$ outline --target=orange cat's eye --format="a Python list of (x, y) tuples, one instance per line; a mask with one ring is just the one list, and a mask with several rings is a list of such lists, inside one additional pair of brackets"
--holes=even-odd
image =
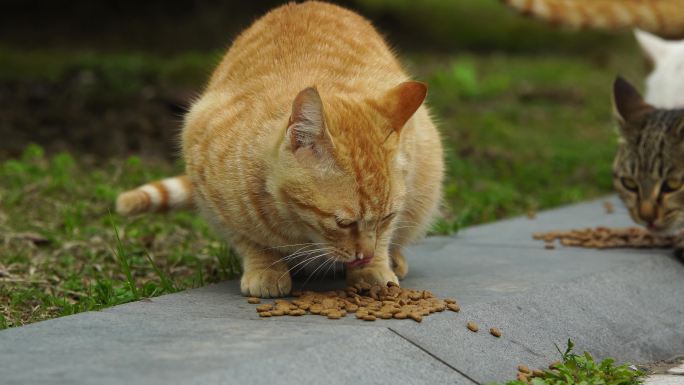
[(673, 178), (669, 178), (664, 182), (663, 183), (661, 187), (661, 192), (664, 193), (669, 193), (680, 189), (681, 188), (683, 183), (682, 180)]
[(341, 228), (350, 228), (356, 225), (357, 222), (355, 221), (346, 220), (336, 219), (336, 224)]
[(621, 180), (622, 185), (628, 190), (635, 192), (639, 189), (638, 188), (637, 184), (634, 179), (626, 177), (622, 177)]
[(387, 215), (380, 220), (383, 222), (385, 222), (393, 218), (395, 214), (394, 212), (392, 213), (391, 213)]

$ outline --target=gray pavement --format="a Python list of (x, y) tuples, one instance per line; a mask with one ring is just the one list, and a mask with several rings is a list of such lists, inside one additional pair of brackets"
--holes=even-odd
[[(0, 384), (350, 384), (469, 384), (514, 379), (517, 365), (544, 366), (559, 357), (553, 343), (563, 347), (567, 338), (573, 338), (579, 351), (588, 350), (600, 358), (609, 356), (636, 363), (667, 359), (684, 353), (684, 265), (667, 250), (596, 250), (572, 248), (543, 249), (543, 243), (531, 239), (531, 232), (601, 225), (619, 227), (632, 225), (620, 203), (611, 198), (617, 209), (615, 214), (605, 214), (600, 200), (540, 213), (536, 219), (518, 218), (466, 229), (453, 237), (432, 237), (407, 252), (411, 270), (403, 286), (431, 290), (439, 296), (458, 298), (463, 311), (434, 314), (419, 324), (406, 320), (359, 321), (351, 317), (335, 321), (315, 316), (260, 319), (240, 295), (237, 280), (111, 308), (52, 320), (0, 332)], [(342, 280), (312, 283), (315, 288), (344, 287)], [(482, 330), (475, 334), (464, 328), (467, 320), (478, 322)], [(499, 340), (486, 332), (493, 325), (504, 331)]]

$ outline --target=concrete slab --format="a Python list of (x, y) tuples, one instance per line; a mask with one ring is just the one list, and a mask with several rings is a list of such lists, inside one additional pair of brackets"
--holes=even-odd
[(356, 383), (383, 384), (390, 378), (401, 384), (473, 384), (469, 380), (390, 330), (380, 327), (359, 328), (341, 325), (335, 327), (305, 323), (271, 322), (267, 320), (252, 321), (206, 317), (202, 314), (179, 314), (171, 310), (166, 316), (109, 312), (88, 313), (5, 331), (0, 336), (0, 384), (245, 384), (320, 383), (343, 384)]
[[(503, 220), (496, 223), (496, 232), (492, 231), (491, 224), (475, 226), (465, 229), (457, 234), (456, 238), (460, 244), (534, 248), (543, 248), (543, 242), (531, 239), (531, 234), (535, 232), (600, 226), (613, 227), (622, 227), (635, 226), (628, 216), (627, 210), (617, 196), (610, 196), (585, 203), (573, 205), (571, 209), (564, 207), (539, 212), (533, 220), (524, 216)], [(610, 202), (614, 207), (614, 213), (608, 214), (603, 206), (603, 202)]]
[[(438, 318), (424, 324), (401, 323), (392, 327), (398, 332), (480, 383), (509, 380), (515, 376), (517, 365), (523, 363), (533, 367), (544, 368), (552, 361), (560, 358), (554, 344), (564, 349), (568, 337), (574, 341), (579, 352), (586, 350), (600, 358), (611, 356), (619, 360), (639, 363), (672, 357), (674, 352), (684, 351), (684, 306), (676, 304), (676, 298), (684, 298), (684, 285), (671, 285), (684, 277), (684, 267), (671, 257), (623, 266), (609, 273), (598, 273), (557, 284), (534, 288), (522, 293), (491, 301), (462, 305), (462, 312), (454, 316)], [(480, 327), (480, 332), (474, 333), (465, 328), (468, 321), (475, 321)], [(488, 333), (489, 327), (497, 327), (504, 333), (499, 340)]]
[[(428, 317), (420, 324), (394, 320), (363, 323), (351, 318), (333, 321), (320, 317), (258, 319), (253, 306), (246, 303), (234, 281), (115, 307), (99, 312), (81, 314), (0, 332), (0, 384), (168, 383), (368, 383), (481, 383), (513, 379), (518, 363), (541, 367), (558, 358), (554, 343), (564, 346), (566, 338), (573, 338), (579, 350), (589, 350), (599, 358), (610, 356), (634, 362), (654, 361), (684, 354), (684, 267), (666, 250), (594, 250), (559, 247), (555, 250), (544, 250), (543, 243), (531, 239), (531, 232), (601, 225), (620, 227), (632, 225), (625, 212), (616, 202), (616, 214), (605, 215), (600, 200), (538, 214), (536, 219), (519, 218), (467, 229), (454, 237), (433, 237), (407, 251), (411, 271), (403, 286), (429, 289), (441, 296), (458, 297), (463, 311), (459, 313), (446, 312)], [(343, 287), (344, 282), (314, 282), (310, 287)], [(469, 320), (479, 323), (482, 331), (473, 334), (464, 327)], [(493, 325), (505, 333), (499, 340), (486, 332)]]

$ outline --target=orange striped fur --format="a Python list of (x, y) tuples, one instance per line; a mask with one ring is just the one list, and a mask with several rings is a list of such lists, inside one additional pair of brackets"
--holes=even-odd
[(172, 209), (189, 208), (193, 206), (192, 197), (192, 188), (188, 178), (185, 176), (179, 176), (149, 183), (132, 190), (124, 192), (117, 197), (116, 206), (116, 211), (121, 215), (135, 215), (150, 212), (160, 212)]
[(666, 38), (684, 38), (684, 0), (501, 0), (506, 4), (522, 13), (553, 23), (578, 28), (588, 28), (610, 30), (615, 30), (629, 28), (638, 28)]
[(291, 289), (290, 273), (302, 269), (310, 273), (345, 267), (349, 282), (363, 280), (374, 283), (396, 282), (408, 272), (401, 251), (403, 246), (422, 236), (437, 210), (440, 199), (443, 164), (440, 137), (423, 104), (427, 88), (423, 83), (411, 81), (390, 49), (368, 21), (346, 9), (317, 1), (280, 6), (262, 17), (238, 37), (213, 74), (207, 88), (186, 117), (182, 140), (186, 169), (199, 208), (220, 233), (226, 236), (242, 258), (245, 266), (240, 288), (245, 295), (268, 297), (287, 295)]

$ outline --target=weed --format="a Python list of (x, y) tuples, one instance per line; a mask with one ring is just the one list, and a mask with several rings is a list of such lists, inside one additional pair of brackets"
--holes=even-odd
[[(566, 351), (564, 353), (556, 346), (562, 358), (561, 362), (553, 366), (553, 369), (545, 370), (543, 376), (532, 378), (529, 384), (536, 385), (637, 385), (642, 384), (642, 378), (645, 374), (644, 372), (630, 368), (629, 364), (616, 365), (614, 360), (609, 358), (597, 363), (592, 356), (587, 352), (581, 355), (576, 354), (572, 352), (574, 345), (572, 341), (568, 339)], [(507, 382), (507, 385), (527, 385), (527, 383), (519, 380)]]

